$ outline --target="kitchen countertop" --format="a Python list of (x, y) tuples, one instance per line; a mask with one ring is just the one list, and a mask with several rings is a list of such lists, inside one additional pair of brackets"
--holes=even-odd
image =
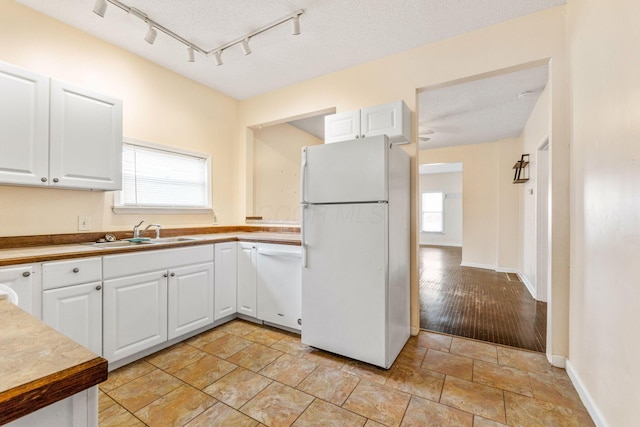
[(107, 378), (108, 362), (6, 300), (0, 300), (0, 317), (2, 324), (0, 331), (0, 425), (11, 421), (98, 384)]
[(266, 232), (254, 231), (252, 232), (234, 232), (207, 234), (184, 235), (184, 237), (197, 238), (195, 240), (155, 244), (140, 244), (132, 246), (116, 247), (107, 248), (83, 243), (20, 248), (0, 249), (0, 266), (76, 258), (98, 256), (132, 252), (163, 249), (235, 241), (242, 241), (296, 245), (300, 245), (300, 234), (292, 232)]

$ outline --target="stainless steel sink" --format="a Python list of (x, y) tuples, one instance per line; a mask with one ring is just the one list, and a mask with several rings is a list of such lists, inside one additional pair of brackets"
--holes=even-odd
[(132, 242), (128, 240), (119, 240), (111, 242), (100, 242), (102, 243), (95, 242), (87, 243), (90, 245), (101, 248), (128, 247), (141, 245), (156, 244), (164, 244), (182, 242), (199, 240), (198, 238), (190, 237), (165, 237), (167, 238), (162, 238), (147, 240), (139, 242)]
[(124, 247), (142, 245), (151, 243), (150, 241), (140, 242), (131, 242), (127, 240), (118, 240), (111, 242), (103, 242), (99, 243), (97, 242), (87, 243), (91, 246), (103, 248)]
[(145, 242), (148, 243), (154, 244), (163, 243), (167, 243), (182, 242), (199, 240), (198, 238), (192, 237), (165, 237), (167, 238), (150, 239), (152, 240)]

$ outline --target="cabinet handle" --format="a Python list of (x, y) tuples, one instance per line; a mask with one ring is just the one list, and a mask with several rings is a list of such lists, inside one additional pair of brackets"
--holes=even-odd
[(55, 183), (59, 182), (59, 179), (57, 178), (53, 178), (53, 182)]
[(163, 277), (166, 277), (164, 278), (168, 277), (168, 275), (166, 272), (164, 275), (163, 273)]
[(303, 319), (299, 318), (297, 320), (298, 325), (302, 325), (302, 320)]
[(32, 274), (29, 272), (23, 272), (22, 275), (24, 277), (28, 277)]
[(47, 178), (46, 177), (42, 177), (41, 180), (43, 182), (47, 182)]
[(100, 285), (96, 286), (96, 290), (98, 290), (98, 291), (102, 289), (102, 287), (103, 286)]
[(354, 136), (357, 138), (358, 138), (361, 136), (359, 135)]
[(73, 271), (73, 273), (78, 273), (79, 272), (79, 268), (75, 267), (77, 268), (75, 268), (71, 271)]
[(175, 277), (175, 273), (173, 271), (170, 275), (171, 277)]

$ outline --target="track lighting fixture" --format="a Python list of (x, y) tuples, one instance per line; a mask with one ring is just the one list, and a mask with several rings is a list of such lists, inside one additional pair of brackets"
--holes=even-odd
[(223, 64), (221, 56), (222, 55), (222, 51), (217, 51), (213, 53), (213, 54), (216, 65), (219, 66)]
[(249, 39), (247, 38), (241, 42), (241, 48), (244, 55), (248, 55), (252, 53), (251, 49), (248, 42), (249, 42)]
[(107, 1), (105, 0), (96, 0), (96, 2), (92, 11), (101, 17), (104, 17), (107, 7)]
[(145, 41), (149, 43), (149, 44), (153, 44), (157, 36), (157, 31), (150, 25), (148, 29), (147, 33), (145, 37)]
[(130, 7), (118, 0), (97, 0), (92, 11), (103, 18), (109, 3), (133, 16), (137, 17), (148, 25), (148, 30), (146, 34), (145, 39), (149, 44), (153, 44), (157, 36), (158, 30), (169, 36), (187, 47), (187, 62), (195, 62), (195, 52), (208, 56), (213, 56), (217, 67), (223, 64), (221, 56), (223, 51), (233, 46), (240, 44), (244, 55), (250, 55), (252, 51), (249, 45), (249, 40), (253, 37), (267, 31), (288, 21), (291, 21), (292, 35), (300, 35), (300, 29), (299, 16), (304, 13), (304, 10), (300, 9), (280, 19), (255, 30), (241, 37), (209, 51), (203, 49), (149, 18), (145, 13), (135, 8)]
[(295, 15), (291, 20), (292, 26), (292, 35), (298, 35), (300, 34), (300, 30), (299, 15)]

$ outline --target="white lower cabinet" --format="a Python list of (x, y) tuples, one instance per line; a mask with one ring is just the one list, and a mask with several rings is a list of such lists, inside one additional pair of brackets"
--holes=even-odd
[(190, 247), (148, 251), (129, 254), (110, 255), (103, 258), (104, 289), (103, 302), (103, 333), (104, 357), (111, 363), (119, 360), (213, 323), (214, 315), (214, 283), (213, 244)]
[(90, 283), (43, 291), (43, 321), (98, 355), (102, 355), (102, 281), (98, 281)]
[(0, 268), (0, 289), (5, 288), (10, 288), (18, 296), (18, 306), (27, 312), (39, 318), (39, 310), (35, 309), (34, 287), (33, 278), (34, 267), (31, 265), (20, 265)]
[(257, 318), (257, 248), (256, 243), (238, 242), (237, 269), (237, 302), (236, 309), (238, 313)]
[(297, 330), (301, 330), (301, 247), (289, 245), (261, 244), (257, 245), (257, 308), (258, 319)]
[(167, 270), (162, 270), (139, 275), (104, 281), (104, 307), (103, 311), (104, 325), (104, 357), (110, 362), (118, 360), (163, 342), (167, 340)]
[(229, 242), (225, 243), (215, 244), (215, 320), (219, 320), (236, 312), (237, 290), (237, 247), (236, 242)]
[(196, 265), (171, 269), (169, 274), (168, 289), (168, 339), (172, 339), (214, 322), (214, 263), (206, 263)]

